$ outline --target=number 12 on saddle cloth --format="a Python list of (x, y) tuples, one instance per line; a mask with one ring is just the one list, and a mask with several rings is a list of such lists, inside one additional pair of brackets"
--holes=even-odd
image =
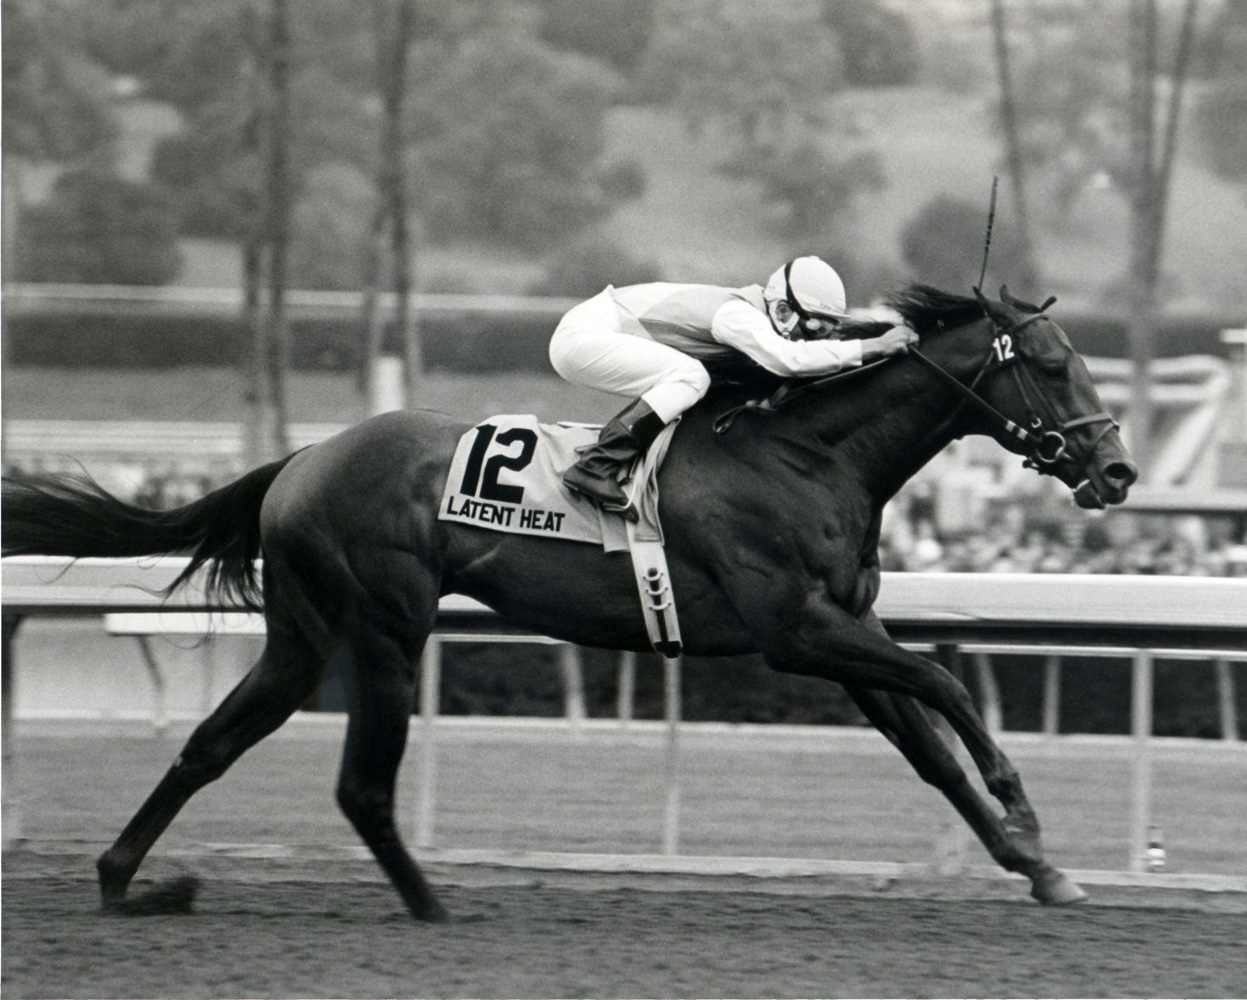
[(640, 516), (639, 524), (631, 525), (620, 515), (604, 513), (586, 501), (575, 499), (562, 483), (562, 473), (578, 459), (577, 450), (596, 443), (599, 427), (580, 424), (540, 424), (534, 415), (503, 415), (491, 417), (464, 433), (455, 450), (439, 510), (438, 519), (501, 532), (556, 538), (601, 545), (606, 552), (630, 551), (651, 639), (657, 650), (673, 657), (679, 650), (679, 631), (669, 581), (657, 505), (657, 473), (678, 422), (669, 423), (634, 471), (629, 491)]

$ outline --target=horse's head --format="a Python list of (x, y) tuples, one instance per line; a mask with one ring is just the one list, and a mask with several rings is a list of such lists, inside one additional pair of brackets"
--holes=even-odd
[[(1104, 410), (1086, 367), (1062, 329), (1044, 312), (1053, 299), (1040, 308), (1015, 299), (1002, 286), (1000, 302), (974, 291), (977, 301), (918, 287), (905, 293), (893, 304), (920, 333), (945, 331), (930, 342), (930, 351), (944, 368), (979, 400), (967, 413), (970, 431), (989, 434), (1011, 451), (1026, 457), (1026, 464), (1069, 485), (1079, 506), (1092, 509), (1122, 503), (1139, 475), (1123, 444), (1115, 420)], [(919, 346), (925, 360), (928, 344)]]

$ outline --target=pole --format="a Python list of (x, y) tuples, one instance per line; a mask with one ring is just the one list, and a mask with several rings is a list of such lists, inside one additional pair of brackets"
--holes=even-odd
[(1135, 742), (1134, 781), (1131, 812), (1130, 855), (1128, 861), (1128, 870), (1138, 872), (1146, 871), (1149, 828), (1151, 824), (1152, 800), (1153, 665), (1152, 653), (1148, 650), (1137, 650), (1133, 658), (1132, 669), (1132, 733)]
[(668, 855), (678, 854), (678, 843), (681, 794), (679, 760), (679, 733), (681, 717), (681, 657), (664, 658), (664, 672), (666, 736), (665, 753), (665, 801), (663, 839), (663, 854)]
[(982, 704), (983, 721), (991, 734), (996, 735), (1003, 729), (1003, 714), (999, 689), (994, 672), (990, 655), (982, 652), (972, 654), (971, 659)]
[(22, 818), (21, 803), (18, 793), (18, 779), (14, 737), (15, 705), (15, 671), (14, 658), (16, 634), (22, 621), (22, 615), (4, 613), (3, 618), (3, 660), (0, 666), (0, 714), (3, 778), (0, 794), (3, 800), (2, 806), (3, 846), (7, 848), (22, 839)]
[(419, 848), (433, 846), (437, 760), (437, 748), (435, 734), (435, 725), (439, 710), (441, 665), (441, 642), (437, 635), (429, 635), (422, 653), (420, 687), (420, 763), (418, 772), (414, 824), (414, 845)]
[(1218, 694), (1221, 735), (1222, 740), (1228, 742), (1238, 742), (1238, 729), (1234, 680), (1232, 663), (1229, 659), (1222, 657), (1215, 660), (1214, 665)]
[(1059, 718), (1061, 671), (1061, 656), (1051, 654), (1044, 657), (1043, 678), (1043, 716), (1042, 731), (1047, 736), (1056, 736), (1059, 731)]
[(625, 725), (633, 719), (635, 697), (636, 653), (629, 651), (620, 652), (618, 672), (617, 716), (620, 723)]
[(564, 713), (573, 737), (582, 735), (582, 723), (586, 716), (582, 670), (579, 647), (569, 643), (558, 646), (558, 656), (564, 694)]

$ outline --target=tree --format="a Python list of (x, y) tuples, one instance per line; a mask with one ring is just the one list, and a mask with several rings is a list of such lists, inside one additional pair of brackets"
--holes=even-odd
[(266, 283), (268, 294), (262, 308), (253, 308), (254, 354), (252, 369), (256, 458), (270, 459), (289, 451), (285, 378), (289, 367), (290, 347), (285, 305), (292, 196), (290, 170), (290, 106), (289, 83), (291, 58), (289, 0), (254, 0), (266, 5), (262, 17), (263, 86), (256, 89), (262, 94), (259, 120), (264, 136), (264, 180), (259, 223), (250, 261), (255, 273), (247, 275), (249, 282)]
[[(1126, 128), (1125, 70), (1130, 50), (1118, 16), (1079, 12), (1065, 20), (1040, 25), (1017, 18), (1012, 22), (1015, 32), (1023, 33), (1027, 44), (1011, 46), (1007, 60), (1016, 80), (1014, 112), (1019, 160), (1033, 168), (1033, 177), (1045, 186), (1037, 203), (1050, 207), (1058, 222), (1070, 217), (1082, 192), (1097, 178), (1107, 179), (1119, 191), (1128, 183), (1131, 171)], [(1002, 129), (1008, 125), (1002, 115)]]
[(595, 236), (581, 236), (545, 259), (545, 275), (528, 289), (528, 294), (587, 298), (598, 293), (609, 284), (620, 286), (652, 282), (662, 280), (661, 270), (653, 263), (637, 259), (614, 241)]
[[(901, 239), (902, 253), (914, 279), (953, 292), (967, 292), (978, 280), (981, 268), (987, 211), (985, 206), (947, 196), (939, 196), (927, 203), (919, 213), (905, 225)], [(991, 247), (992, 270), (996, 273), (1018, 274), (1027, 250), (1017, 231), (998, 223), (993, 232)]]
[[(158, 63), (147, 83), (151, 92), (175, 102), (186, 121), (183, 131), (162, 141), (153, 160), (153, 175), (178, 197), (184, 235), (245, 240), (258, 205), (260, 166), (256, 153), (263, 137), (257, 134), (255, 75), (257, 29), (252, 4), (217, 0), (204, 4), (199, 16), (181, 20), (186, 36), (175, 39), (165, 62), (176, 62), (177, 53), (203, 45), (214, 57), (202, 56), (190, 65), (203, 75), (174, 87), (163, 78), (170, 74)], [(352, 46), (344, 45), (352, 57), (343, 56), (343, 25), (328, 16), (321, 0), (305, 0), (290, 11), (292, 57), (286, 74), (291, 119), (288, 164), (293, 199), (298, 199), (308, 173), (324, 164), (340, 161), (368, 171), (376, 115), (368, 113), (369, 90), (345, 83), (361, 73)], [(353, 22), (346, 34), (360, 30)], [(329, 13), (343, 13), (340, 4)]]
[[(1182, 106), (1183, 91), (1193, 43), (1196, 0), (1185, 1), (1171, 71), (1164, 75), (1159, 65), (1159, 17), (1155, 0), (1131, 0), (1129, 30), (1131, 44), (1129, 122), (1131, 169), (1128, 190), (1131, 209), (1129, 280), (1131, 295), (1130, 333), (1132, 369), (1131, 408), (1131, 444), (1143, 478), (1150, 458), (1153, 415), (1149, 369), (1154, 355), (1157, 296), (1168, 197)], [(1162, 108), (1160, 85), (1162, 76), (1167, 76), (1168, 97)]]
[(678, 108), (694, 133), (713, 128), (733, 148), (786, 147), (827, 121), (821, 107), (822, 99), (843, 85), (843, 66), (837, 39), (812, 10), (786, 5), (757, 5), (741, 0), (683, 0), (665, 3), (659, 10), (652, 41), (638, 76), (644, 81), (646, 98)]
[(332, 290), (352, 290), (364, 287), (366, 279), (364, 254), (359, 249), (366, 243), (368, 222), (375, 198), (375, 188), (371, 180), (355, 167), (340, 161), (318, 166), (309, 171), (304, 181), (302, 196), (294, 206), (291, 224), (290, 280), (293, 287)]
[(253, 224), (258, 202), (260, 165), (256, 157), (258, 142), (253, 70), (240, 64), (238, 79), (231, 84), (228, 98), (201, 108), (189, 118), (183, 131), (160, 141), (151, 163), (152, 176), (174, 195), (180, 218), (180, 228), (183, 235), (213, 239), (244, 240)]
[(885, 7), (876, 0), (822, 0), (822, 20), (838, 35), (845, 66), (846, 81), (852, 86), (867, 87), (903, 86), (914, 82), (920, 68), (920, 60), (910, 23), (904, 14)]
[(711, 134), (723, 151), (717, 167), (731, 175), (760, 181), (765, 197), (780, 206), (783, 230), (804, 240), (812, 234), (825, 233), (851, 205), (854, 193), (881, 185), (883, 170), (870, 152), (840, 153), (827, 140), (826, 99), (844, 85), (845, 65), (838, 36), (827, 26), (816, 6), (748, 3), (744, 0), (671, 0), (658, 11), (652, 42), (636, 78), (644, 85), (641, 94), (653, 102), (678, 108), (693, 134)]
[(1019, 134), (1016, 101), (1005, 19), (1003, 0), (992, 0), (992, 19), (994, 47), (1000, 93), (1000, 124), (1005, 136), (1006, 151), (1014, 203), (1014, 210), (1022, 252), (1020, 272), (1026, 286), (1038, 285), (1038, 268), (1035, 258), (1029, 220), (1025, 179), (1025, 160)]
[[(1133, 372), (1131, 399), (1131, 445), (1143, 475), (1147, 474), (1152, 418), (1149, 382), (1168, 196), (1195, 30), (1196, 0), (1185, 0), (1175, 25), (1165, 25), (1156, 0), (1127, 0), (1122, 24), (1121, 8), (1114, 7), (1100, 18), (1087, 18), (1082, 11), (1057, 26), (1059, 61), (1041, 42), (1030, 47), (1035, 56), (1019, 91), (1019, 113), (1027, 159), (1059, 179), (1054, 201), (1068, 213), (1091, 178), (1103, 178), (1127, 200), (1130, 216), (1127, 275)], [(1171, 47), (1167, 60), (1161, 50)]]
[[(430, 0), (413, 5), (412, 34), (417, 39), (405, 103), (406, 174), (419, 180), (408, 189), (409, 208), (424, 215), (430, 239), (451, 242), (467, 239), (527, 249), (550, 247), (602, 217), (636, 188), (620, 185), (619, 165), (602, 163), (604, 117), (618, 86), (618, 78), (598, 61), (552, 49), (538, 38), (539, 11), (529, 7)], [(209, 53), (189, 63), (204, 79), (175, 86), (162, 68), (147, 80), (151, 90), (175, 100), (186, 119), (185, 133), (165, 141), (156, 158), (156, 175), (179, 197), (186, 233), (243, 238), (252, 204), (256, 166), (245, 131), (252, 126), (246, 89), (248, 30), (237, 23), (248, 7), (234, 0), (206, 0), (202, 14), (179, 21), (187, 37), (169, 45), (170, 53), (193, 49), (200, 34)], [(291, 8), (291, 184), (294, 198), (301, 198), (309, 172), (330, 163), (345, 163), (369, 176), (377, 174), (384, 103), (375, 60), (371, 21), (338, 0), (303, 0)]]
[(618, 70), (626, 72), (634, 68), (647, 47), (653, 26), (656, 0), (541, 0), (540, 37), (550, 46), (561, 51), (571, 51), (608, 63)]
[(618, 204), (612, 171), (602, 160), (605, 145), (604, 120), (619, 82), (602, 64), (578, 55), (556, 52), (536, 38), (524, 8), (499, 7), (464, 30), (461, 25), (421, 39), (414, 53), (409, 128), (413, 141), (410, 175), (414, 178), (413, 205), (422, 212), (430, 234), (445, 241), (474, 240), (533, 250), (552, 248), (604, 216)]
[(1209, 43), (1206, 58), (1209, 86), (1200, 99), (1197, 108), (1196, 123), (1202, 149), (1211, 167), (1220, 175), (1232, 181), (1247, 182), (1247, 4), (1226, 3), (1208, 33)]
[[(408, 188), (404, 166), (404, 128), (409, 54), (415, 22), (415, 8), (411, 0), (373, 0), (377, 82), (383, 107), (375, 202), (370, 230), (366, 235), (363, 320), (366, 349), (362, 371), (362, 388), (371, 411), (378, 412), (386, 405), (377, 397), (376, 362), (384, 350), (384, 329), (377, 298), (386, 283), (395, 297), (397, 325), (403, 336), (404, 396), (414, 397), (424, 369), (416, 319), (410, 308), (411, 258), (409, 241)], [(384, 274), (388, 262), (389, 282)]]
[(176, 219), (167, 198), (152, 186), (126, 181), (105, 170), (92, 168), (70, 171), (59, 178), (47, 204), (26, 209), (18, 275), (26, 281), (161, 285), (172, 279), (180, 268)]
[(14, 0), (4, 0), (2, 8), (3, 26), (3, 92), (2, 141), (6, 165), (14, 156), (28, 159), (70, 161), (106, 150), (117, 133), (106, 102), (110, 91), (105, 73), (85, 52), (66, 43), (64, 29), (65, 14), (56, 6), (22, 4)]
[[(201, 108), (220, 101), (224, 95), (234, 92), (245, 54), (252, 43), (247, 8), (249, 0), (201, 0), (191, 5), (172, 0), (128, 0), (110, 13), (98, 13), (100, 41), (95, 44), (106, 49), (121, 71), (141, 76), (147, 96), (173, 104), (185, 116), (194, 117)], [(136, 48), (129, 38), (145, 39), (147, 44)], [(116, 37), (124, 31), (126, 42)]]

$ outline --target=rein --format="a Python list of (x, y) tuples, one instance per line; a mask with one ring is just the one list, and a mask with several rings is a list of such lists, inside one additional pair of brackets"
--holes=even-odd
[[(1098, 423), (1106, 424), (1086, 450), (1080, 463), (1084, 471), (1088, 460), (1105, 435), (1119, 426), (1108, 412), (1100, 412), (1061, 422), (1043, 394), (1039, 392), (1051, 426), (1044, 430), (1045, 422), (1032, 403), (1021, 373), (1026, 371), (1026, 379), (1037, 390), (1032, 376), (1016, 353), (998, 359), (994, 347), (968, 386), (916, 348), (912, 346), (907, 352), (938, 379), (995, 422), (1006, 432), (1030, 448), (1025, 465), (1045, 474), (1056, 474), (1049, 468), (1067, 456), (1067, 433), (1076, 428)], [(729, 409), (714, 420), (713, 428), (716, 434), (726, 433), (742, 413), (753, 412), (766, 416), (772, 415), (785, 405), (805, 394), (833, 382), (843, 381), (873, 369), (891, 359), (882, 359), (858, 368), (799, 382), (785, 382), (767, 398), (750, 400)], [(1023, 427), (1002, 413), (974, 390), (992, 365), (997, 360), (1000, 368), (1009, 367), (1030, 420), (1030, 428)], [(1042, 308), (1002, 331), (993, 316), (984, 309), (986, 317), (998, 333), (997, 344), (1045, 316)]]
[(784, 382), (769, 397), (748, 400), (725, 411), (716, 418), (712, 425), (715, 433), (722, 434), (729, 430), (739, 415), (750, 411), (765, 416), (771, 416), (784, 405), (814, 390), (833, 382), (846, 381), (878, 367), (890, 359), (881, 359), (862, 366), (806, 380)]

